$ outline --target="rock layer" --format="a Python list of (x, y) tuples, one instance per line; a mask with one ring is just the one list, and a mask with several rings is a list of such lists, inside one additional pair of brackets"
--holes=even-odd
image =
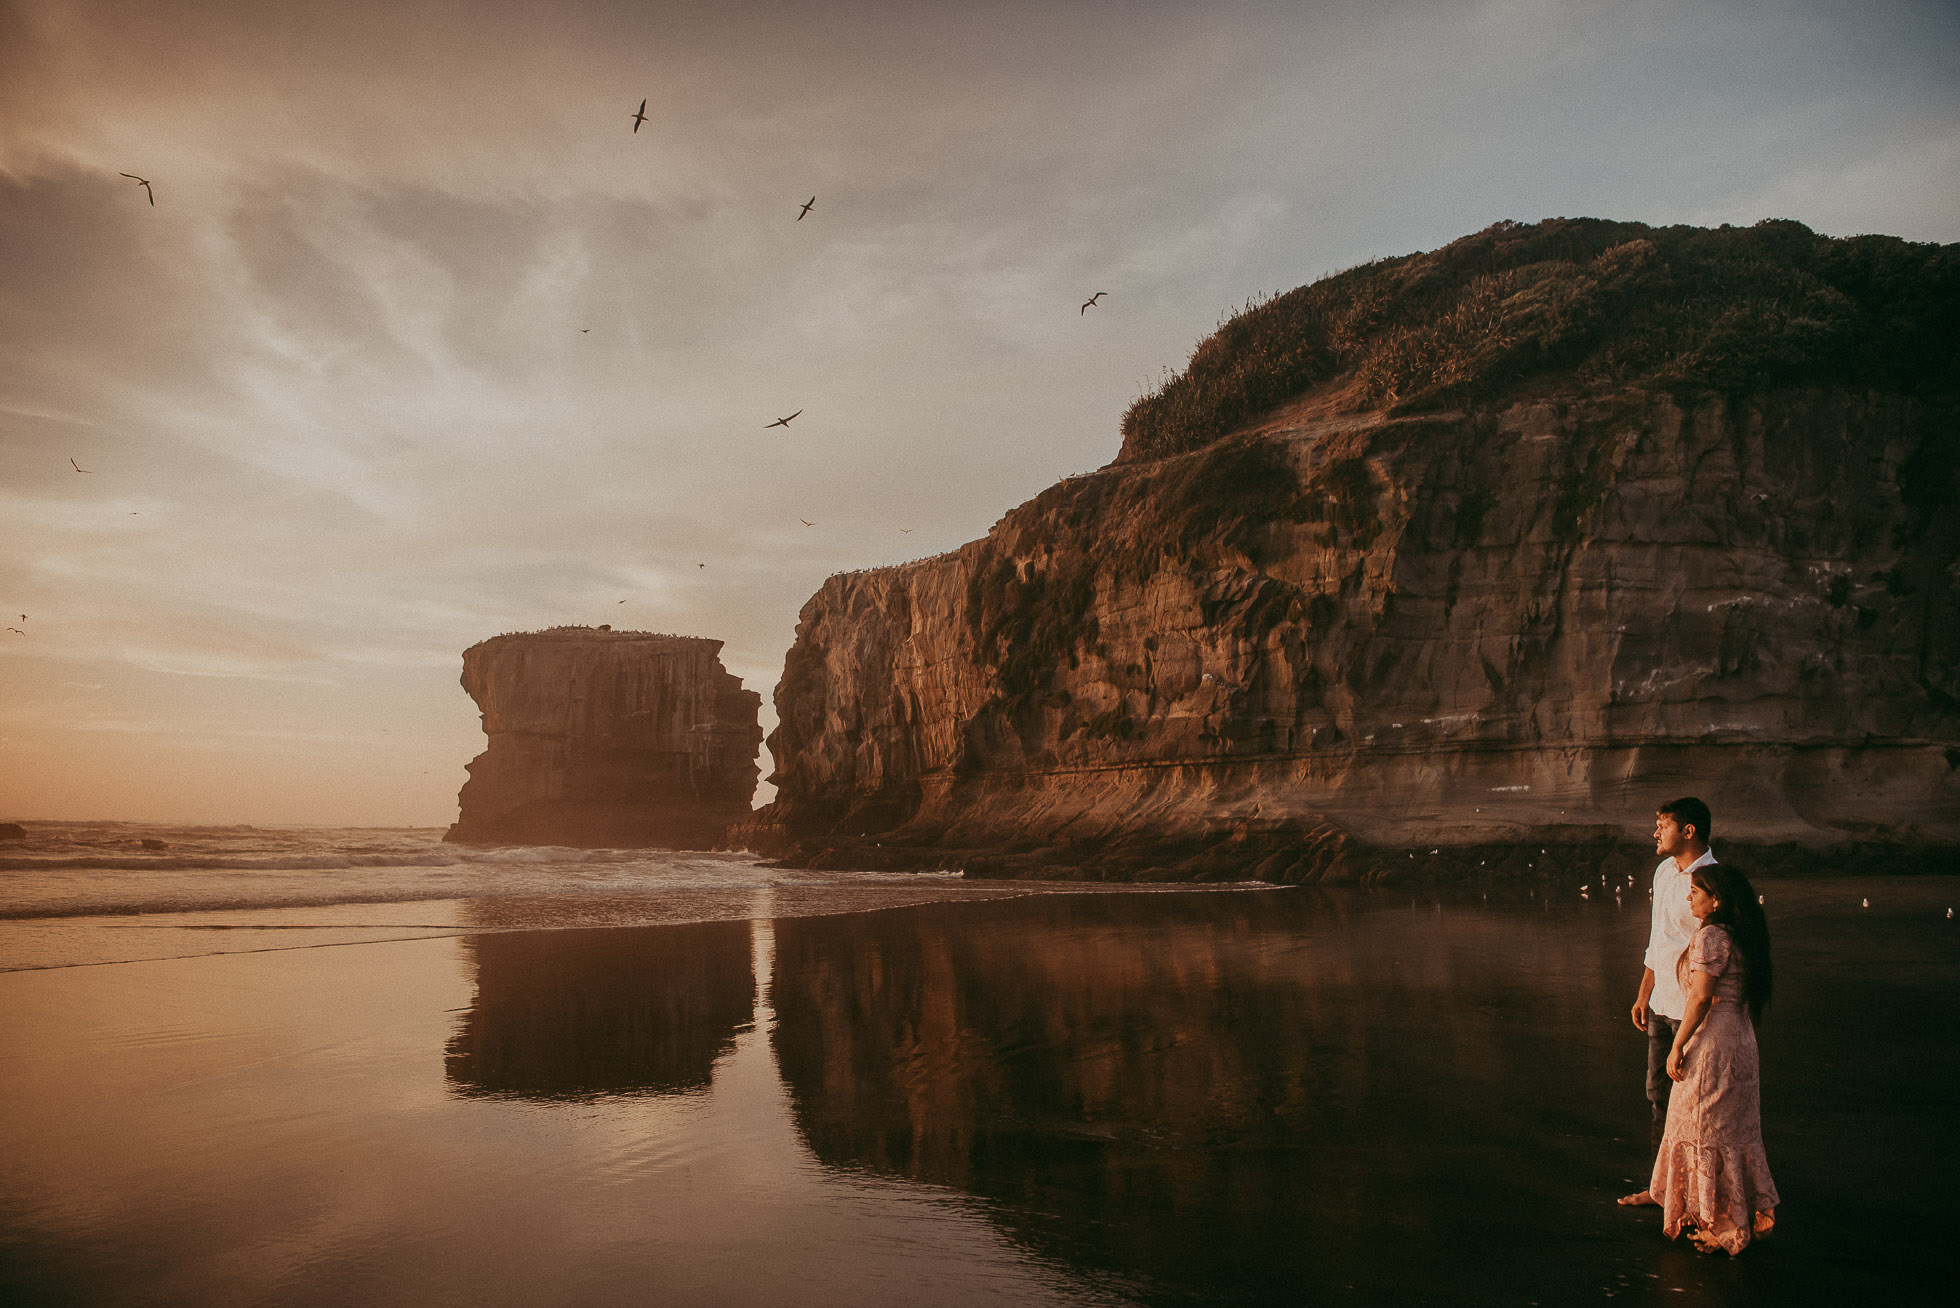
[(1659, 800), (1694, 791), (1714, 803), (1720, 837), (1818, 846), (1851, 840), (1960, 842), (1960, 605), (1956, 605), (1956, 516), (1951, 502), (1921, 503), (1927, 459), (1951, 447), (1960, 412), (1892, 397), (1792, 390), (1744, 400), (1622, 391), (1601, 395), (1558, 393), (1450, 414), (1302, 418), (1287, 410), (1226, 442), (1165, 460), (1119, 464), (1057, 486), (1006, 516), (984, 539), (938, 559), (831, 579), (805, 607), (778, 693), (777, 798), (747, 834), (807, 860), (851, 861), (855, 843), (984, 851), (978, 862), (1039, 844), (1042, 861), (1104, 861), (1122, 841), (1195, 842), (1180, 858), (1239, 844), (1219, 869), (1273, 859), (1264, 873), (1298, 880), (1336, 866), (1347, 841), (1393, 850), (1543, 839), (1586, 842), (1637, 834)]
[(480, 706), (489, 748), (467, 766), (471, 776), (459, 795), (460, 815), (446, 839), (463, 842), (707, 848), (718, 843), (731, 823), (749, 816), (758, 769), (760, 696), (723, 669), (718, 658), (721, 642), (710, 639), (575, 627), (495, 637), (465, 651), (461, 685)]
[(1721, 231), (1562, 220), (1529, 229), (1506, 223), (1435, 252), (1363, 267), (1248, 309), (1198, 348), (1186, 372), (1131, 409), (1117, 462), (1050, 488), (953, 554), (831, 580), (807, 603), (777, 691), (776, 799), (739, 836), (796, 861), (842, 865), (936, 861), (999, 873), (1072, 866), (1089, 875), (1319, 879), (1394, 864), (1587, 863), (1639, 840), (1658, 801), (1696, 792), (1714, 804), (1718, 849), (1752, 844), (1829, 861), (1848, 848), (1925, 852), (1960, 842), (1960, 250), (1871, 237), (1834, 242), (1787, 221)]

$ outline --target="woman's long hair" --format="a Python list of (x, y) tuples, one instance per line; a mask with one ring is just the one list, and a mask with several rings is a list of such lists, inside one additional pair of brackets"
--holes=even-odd
[(1768, 924), (1756, 891), (1742, 872), (1720, 863), (1700, 866), (1691, 871), (1691, 879), (1716, 900), (1718, 905), (1703, 922), (1726, 927), (1741, 955), (1743, 998), (1753, 1021), (1760, 1021), (1762, 1011), (1769, 1001), (1773, 987), (1773, 969)]

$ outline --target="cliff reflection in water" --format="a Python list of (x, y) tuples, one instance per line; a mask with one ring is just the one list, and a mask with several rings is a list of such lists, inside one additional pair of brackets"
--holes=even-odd
[(648, 930), (583, 930), (478, 935), (463, 942), (477, 974), (474, 1002), (445, 1051), (448, 1081), (459, 1093), (557, 1100), (608, 1094), (671, 1094), (702, 1090), (710, 1085), (713, 1065), (752, 1019), (755, 984), (748, 922), (718, 921)]
[[(823, 1163), (956, 1187), (983, 1198), (1005, 1227), (1046, 1254), (1144, 1286), (1230, 1301), (1383, 1280), (1404, 1259), (1412, 1288), (1446, 1284), (1466, 1245), (1564, 1196), (1548, 1195), (1544, 1151), (1578, 1113), (1636, 1095), (1626, 1048), (1584, 1048), (1620, 1033), (1597, 1014), (1616, 1011), (1625, 976), (1604, 977), (1598, 941), (1522, 914), (1381, 910), (1348, 915), (1339, 899), (1280, 891), (1224, 895), (1088, 896), (778, 922), (772, 987), (778, 1058), (801, 1132)], [(1599, 1086), (1597, 1067), (1619, 1077)]]

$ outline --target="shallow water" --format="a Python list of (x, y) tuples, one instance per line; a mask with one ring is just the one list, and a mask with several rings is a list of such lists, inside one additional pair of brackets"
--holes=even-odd
[[(0, 920), (388, 906), (383, 917), (412, 923), (417, 904), (470, 901), (479, 916), (498, 903), (551, 900), (551, 916), (535, 925), (628, 925), (642, 920), (620, 909), (680, 914), (686, 920), (686, 897), (829, 885), (921, 890), (960, 882), (954, 873), (826, 874), (771, 867), (750, 854), (631, 849), (444, 844), (441, 829), (148, 827), (125, 823), (44, 823), (27, 823), (28, 839), (0, 844)], [(451, 917), (442, 924), (515, 925), (519, 920), (507, 912), (496, 922)]]
[[(954, 872), (830, 872), (775, 867), (748, 853), (444, 844), (441, 829), (158, 827), (109, 822), (28, 824), (29, 839), (0, 844), (0, 972), (526, 930), (626, 926), (865, 911), (919, 903), (1084, 892), (1081, 883), (967, 881)], [(1105, 887), (1108, 893), (1161, 894), (1164, 886)]]
[(1924, 1303), (1952, 1280), (1943, 1263), (1945, 1178), (1960, 1158), (1960, 1056), (1949, 1016), (1960, 989), (1959, 878), (1766, 883), (1781, 987), (1763, 1029), (1766, 1147), (1786, 1202), (1777, 1236), (1731, 1262), (1664, 1242), (1655, 1215), (1612, 1205), (1644, 1173), (1643, 1043), (1624, 1015), (1645, 931), (1645, 897), (1335, 895), (1302, 891), (1045, 895), (790, 917), (772, 888), (751, 890), (744, 917), (611, 929), (496, 930), (415, 940), (10, 972), (0, 990), (0, 1301), (62, 1303), (1352, 1303), (1795, 1302), (1859, 1292)]

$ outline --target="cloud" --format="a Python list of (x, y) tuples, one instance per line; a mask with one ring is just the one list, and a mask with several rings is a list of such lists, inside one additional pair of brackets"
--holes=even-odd
[[(1581, 213), (1659, 220), (1751, 220), (1773, 210), (1820, 226), (1954, 240), (1954, 18), (1923, 6), (1636, 4), (1041, 4), (383, 3), (269, 6), (243, 0), (0, 0), (0, 422), (0, 603), (35, 614), (33, 648), (0, 647), (23, 702), (58, 704), (63, 680), (100, 684), (130, 720), (168, 700), (187, 734), (234, 702), (240, 730), (347, 732), (425, 710), (428, 739), (467, 758), (479, 741), (452, 674), (462, 648), (496, 632), (599, 621), (724, 638), (726, 663), (768, 696), (802, 602), (828, 575), (957, 547), (1042, 486), (1113, 456), (1123, 406), (1236, 304), (1362, 260), (1434, 246), (1499, 218)], [(635, 135), (627, 118), (644, 95), (650, 121)], [(154, 179), (152, 208), (123, 171)]]
[(228, 655), (207, 650), (150, 650), (130, 647), (122, 652), (122, 658), (132, 666), (143, 670), (177, 675), (219, 678), (234, 678), (302, 684), (335, 685), (333, 678), (290, 671), (277, 664), (258, 659)]

